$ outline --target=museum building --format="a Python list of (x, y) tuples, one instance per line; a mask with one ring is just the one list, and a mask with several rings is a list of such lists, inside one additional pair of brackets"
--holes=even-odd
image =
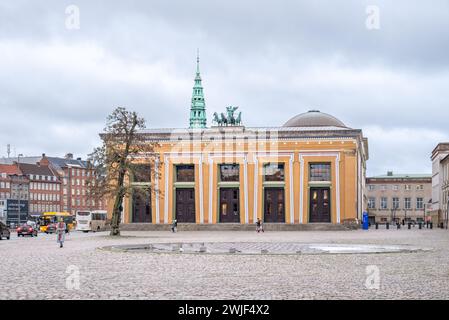
[(311, 110), (295, 116), (279, 127), (244, 127), (241, 112), (236, 113), (237, 107), (227, 107), (225, 113), (214, 115), (211, 127), (207, 127), (206, 108), (198, 61), (190, 111), (189, 129), (148, 129), (138, 132), (144, 140), (156, 146), (153, 153), (140, 156), (138, 164), (149, 174), (137, 179), (130, 178), (129, 182), (136, 187), (149, 186), (153, 191), (146, 195), (136, 192), (124, 200), (122, 223), (135, 223), (170, 224), (175, 219), (180, 223), (213, 224), (224, 223), (253, 224), (259, 219), (266, 223), (300, 224), (315, 223), (326, 223), (337, 224), (356, 221), (366, 208), (365, 183), (366, 162), (368, 158), (368, 143), (361, 130), (348, 127), (340, 120), (328, 114), (315, 110)]

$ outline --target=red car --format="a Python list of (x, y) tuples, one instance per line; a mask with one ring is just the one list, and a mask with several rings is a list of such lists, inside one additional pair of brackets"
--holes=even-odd
[(21, 236), (30, 235), (32, 238), (33, 236), (37, 237), (38, 233), (38, 231), (32, 226), (24, 224), (24, 225), (18, 227), (17, 229), (17, 233), (18, 237)]

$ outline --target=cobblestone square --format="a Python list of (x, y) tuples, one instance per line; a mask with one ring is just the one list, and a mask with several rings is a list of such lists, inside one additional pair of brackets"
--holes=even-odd
[[(19, 238), (13, 233), (10, 240), (1, 240), (0, 245), (0, 299), (333, 299), (449, 299), (449, 233), (445, 230), (409, 230), (399, 230), (280, 232), (268, 232), (261, 234), (250, 232), (207, 231), (201, 232), (124, 232), (121, 238), (112, 238), (105, 232), (85, 234), (74, 231), (67, 236), (64, 248), (59, 248), (53, 235), (39, 234), (38, 238)], [(372, 254), (262, 254), (239, 255), (225, 254), (187, 254), (182, 252), (158, 253), (137, 251), (118, 252), (99, 248), (111, 246), (152, 244), (181, 243), (185, 245), (191, 243), (215, 243), (214, 247), (220, 248), (220, 243), (242, 243), (241, 247), (260, 251), (261, 245), (269, 246), (270, 250), (283, 250), (303, 244), (347, 245), (352, 244), (371, 245), (406, 246), (427, 249), (414, 252), (399, 252)], [(371, 266), (379, 269), (379, 289), (369, 289), (366, 285)]]

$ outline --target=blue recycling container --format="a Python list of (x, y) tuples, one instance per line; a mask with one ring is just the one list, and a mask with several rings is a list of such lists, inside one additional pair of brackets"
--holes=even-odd
[(362, 226), (363, 230), (368, 230), (369, 228), (369, 223), (368, 214), (367, 212), (363, 212), (362, 221)]

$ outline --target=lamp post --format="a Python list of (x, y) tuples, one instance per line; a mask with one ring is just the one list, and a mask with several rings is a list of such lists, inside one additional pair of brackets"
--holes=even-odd
[[(22, 183), (20, 180), (20, 176), (18, 175), (19, 179), (18, 188), (18, 215), (17, 222), (18, 220), (18, 225), (20, 225), (21, 205), (20, 201), (21, 199), (21, 193)], [(23, 154), (18, 154), (17, 159), (18, 159), (17, 164), (18, 169), (18, 173), (20, 172), (20, 157), (23, 157)]]
[(447, 199), (446, 210), (446, 231), (447, 229), (447, 225), (449, 221), (448, 222), (449, 218), (449, 198)]

